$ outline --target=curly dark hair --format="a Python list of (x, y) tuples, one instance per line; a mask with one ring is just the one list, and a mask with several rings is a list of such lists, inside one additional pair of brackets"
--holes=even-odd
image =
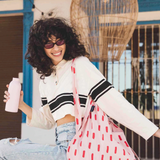
[(30, 65), (35, 68), (37, 73), (41, 74), (41, 78), (44, 79), (45, 76), (50, 76), (53, 71), (53, 65), (54, 65), (51, 60), (45, 53), (44, 49), (44, 45), (47, 43), (49, 38), (53, 35), (58, 39), (65, 39), (66, 49), (63, 59), (68, 60), (81, 56), (86, 56), (90, 55), (86, 52), (84, 45), (79, 41), (79, 36), (81, 35), (77, 35), (75, 29), (68, 24), (65, 19), (61, 18), (46, 18), (36, 21), (30, 29), (29, 38), (28, 48), (25, 57)]

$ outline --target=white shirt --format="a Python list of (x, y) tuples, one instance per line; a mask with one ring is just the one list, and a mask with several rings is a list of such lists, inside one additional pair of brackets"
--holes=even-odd
[[(81, 108), (81, 114), (83, 118), (86, 110), (86, 105), (88, 96), (91, 96), (92, 98), (105, 113), (123, 125), (132, 130), (147, 140), (150, 136), (151, 137), (159, 128), (150, 121), (143, 115), (131, 104), (108, 82), (107, 82), (105, 78), (97, 68), (85, 57), (79, 57), (75, 59), (76, 77), (78, 88), (78, 92), (80, 100)], [(57, 120), (62, 118), (68, 114), (75, 116), (74, 112), (73, 91), (73, 78), (71, 70), (72, 60), (68, 61), (62, 60), (58, 65), (54, 67), (55, 71), (48, 77), (46, 76), (44, 80), (40, 80), (39, 88), (43, 106), (37, 111), (33, 109), (32, 115), (32, 119), (30, 122), (27, 118), (27, 124), (31, 126), (43, 128), (48, 129), (52, 128)]]

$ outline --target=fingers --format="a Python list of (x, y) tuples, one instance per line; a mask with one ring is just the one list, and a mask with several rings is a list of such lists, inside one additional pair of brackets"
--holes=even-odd
[(21, 90), (20, 95), (23, 95), (23, 91), (22, 92)]
[(2, 101), (6, 103), (9, 99), (9, 98), (8, 98), (8, 99), (5, 99)]
[(10, 95), (8, 91), (4, 91), (4, 94), (8, 96)]
[(7, 100), (11, 98), (9, 97), (10, 95), (8, 91), (5, 91), (4, 94), (4, 98), (6, 98), (2, 101), (6, 102), (9, 101)]

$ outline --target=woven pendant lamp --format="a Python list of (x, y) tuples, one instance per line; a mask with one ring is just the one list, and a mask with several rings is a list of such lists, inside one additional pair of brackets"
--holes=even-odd
[(127, 44), (131, 37), (136, 26), (138, 15), (138, 4), (137, 0), (72, 0), (70, 11), (71, 24), (76, 30), (77, 34), (81, 34), (80, 39), (83, 44), (84, 44), (86, 49), (90, 55), (90, 59), (93, 61), (107, 61), (111, 60), (112, 61), (119, 60)]

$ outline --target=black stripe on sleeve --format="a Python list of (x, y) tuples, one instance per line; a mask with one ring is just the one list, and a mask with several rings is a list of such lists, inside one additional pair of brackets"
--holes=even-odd
[(98, 83), (90, 90), (89, 94), (95, 102), (104, 94), (112, 88), (113, 88), (113, 85), (112, 85), (107, 81), (104, 79), (102, 80)]
[(47, 98), (45, 97), (41, 97), (42, 105), (43, 106), (47, 104), (48, 102), (47, 103)]
[(107, 88), (100, 94), (95, 98), (95, 102), (104, 94), (110, 90), (112, 88), (114, 88), (112, 85)]
[(101, 80), (101, 81), (97, 83), (94, 87), (92, 87), (89, 93), (90, 96), (94, 90), (106, 80), (104, 79)]

